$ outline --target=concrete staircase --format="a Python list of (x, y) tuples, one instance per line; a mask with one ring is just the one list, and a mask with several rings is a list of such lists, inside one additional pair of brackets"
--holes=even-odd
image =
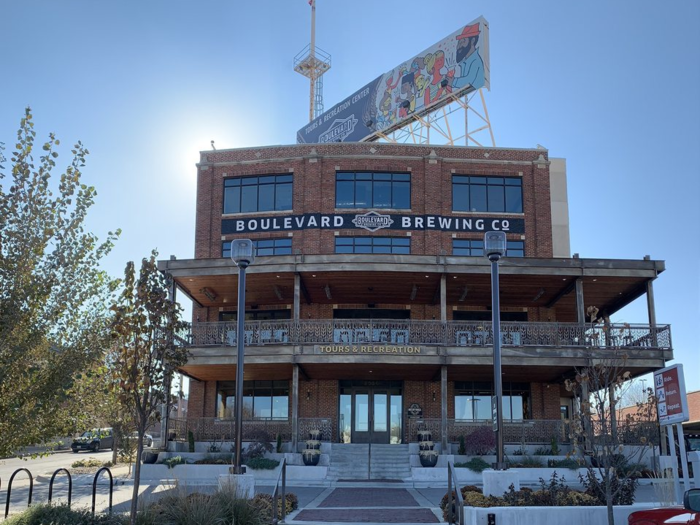
[(387, 445), (372, 444), (371, 449), (371, 461), (369, 456), (371, 448), (366, 444), (335, 444), (331, 444), (330, 464), (328, 475), (329, 479), (344, 480), (365, 480), (370, 479), (375, 480), (382, 479), (401, 480), (412, 477), (409, 461), (409, 450), (408, 445)]

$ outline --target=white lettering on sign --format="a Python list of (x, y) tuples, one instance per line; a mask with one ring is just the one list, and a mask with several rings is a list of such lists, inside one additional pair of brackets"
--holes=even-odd
[(476, 229), (482, 231), (484, 230), (484, 220), (482, 219), (478, 219), (476, 222)]
[(343, 225), (343, 217), (341, 216), (334, 216), (334, 227), (342, 227)]
[(410, 228), (411, 226), (411, 217), (407, 216), (403, 217), (402, 218), (402, 228)]

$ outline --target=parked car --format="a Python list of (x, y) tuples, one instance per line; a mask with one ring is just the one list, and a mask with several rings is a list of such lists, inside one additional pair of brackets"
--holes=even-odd
[(93, 452), (97, 452), (101, 449), (112, 449), (114, 445), (114, 441), (112, 428), (103, 428), (101, 429), (94, 429), (84, 432), (80, 437), (73, 440), (71, 447), (73, 453), (77, 453), (82, 450), (88, 450)]
[(684, 506), (660, 508), (638, 511), (631, 514), (628, 519), (628, 525), (664, 525), (668, 524), (681, 525), (700, 525), (700, 487), (686, 492), (684, 498)]
[[(153, 437), (149, 434), (145, 433), (147, 434), (144, 434), (144, 446), (147, 447), (152, 447), (153, 443)], [(134, 432), (130, 435), (130, 439), (134, 440), (138, 440), (138, 432)]]

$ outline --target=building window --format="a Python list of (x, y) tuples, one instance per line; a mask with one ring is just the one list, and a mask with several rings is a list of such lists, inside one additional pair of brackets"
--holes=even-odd
[(335, 253), (376, 254), (410, 254), (410, 238), (406, 237), (335, 237)]
[[(459, 421), (474, 421), (491, 419), (491, 406), (493, 390), (492, 383), (474, 382), (455, 382), (455, 419)], [(530, 418), (529, 408), (530, 400), (529, 384), (503, 382), (503, 420), (518, 421)]]
[(223, 213), (227, 214), (234, 213), (263, 212), (269, 211), (292, 210), (292, 175), (272, 175), (249, 177), (228, 178), (224, 180), (224, 208)]
[(505, 177), (484, 177), (457, 175), (453, 175), (452, 182), (453, 211), (523, 213), (522, 184), (521, 178)]
[[(292, 238), (281, 238), (279, 239), (268, 239), (252, 240), (253, 243), (256, 257), (262, 256), (285, 255), (292, 255)], [(231, 258), (231, 241), (224, 241), (222, 244), (222, 257), (227, 258)]]
[[(458, 239), (453, 239), (453, 255), (460, 256), (484, 256), (484, 240)], [(524, 241), (507, 241), (506, 252), (506, 257), (524, 257)]]
[[(243, 388), (243, 420), (288, 420), (289, 394), (289, 381), (244, 381)], [(235, 415), (234, 411), (235, 401), (235, 381), (219, 381), (217, 385), (217, 417), (223, 419), (233, 419)]]
[(410, 174), (404, 173), (336, 172), (336, 208), (373, 208), (410, 209), (411, 205), (410, 195), (411, 191)]

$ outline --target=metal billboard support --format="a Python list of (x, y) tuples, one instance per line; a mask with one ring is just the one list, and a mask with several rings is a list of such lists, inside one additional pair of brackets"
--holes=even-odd
[[(496, 147), (495, 139), (484, 94), (483, 88), (462, 97), (451, 97), (448, 103), (426, 115), (421, 116), (417, 115), (410, 119), (403, 127), (388, 133), (377, 132), (377, 141), (404, 144), (408, 143), (430, 145), (459, 145), (483, 147)], [(470, 119), (470, 111), (475, 118)], [(433, 132), (431, 141), (431, 128)]]

